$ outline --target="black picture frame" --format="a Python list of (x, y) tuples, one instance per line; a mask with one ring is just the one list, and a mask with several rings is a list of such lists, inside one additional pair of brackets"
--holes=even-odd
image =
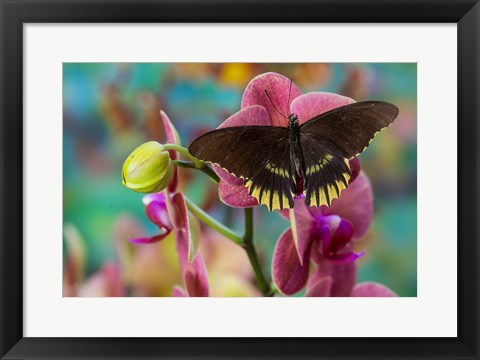
[[(479, 359), (479, 283), (479, 180), (480, 22), (480, 5), (478, 0), (357, 0), (244, 1), (232, 0), (126, 0), (122, 1), (92, 0), (0, 0), (1, 23), (0, 106), (0, 129), (1, 143), (0, 166), (1, 231), (0, 286), (0, 358), (5, 359), (107, 359), (168, 359), (246, 358), (271, 359), (284, 358), (353, 359), (357, 358), (400, 359)], [(117, 23), (166, 22), (231, 22), (364, 23), (369, 22), (390, 23), (456, 23), (458, 32), (458, 312), (458, 337), (450, 338), (199, 338), (23, 338), (23, 135), (23, 23), (89, 23), (93, 22)], [(447, 142), (438, 152), (449, 151)]]

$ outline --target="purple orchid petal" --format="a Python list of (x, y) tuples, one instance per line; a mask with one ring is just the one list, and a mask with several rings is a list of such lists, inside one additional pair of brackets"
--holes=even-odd
[(145, 206), (145, 210), (146, 214), (150, 221), (162, 229), (169, 230), (173, 227), (168, 214), (166, 204), (157, 201), (153, 201)]
[(255, 104), (251, 106), (242, 106), (242, 109), (228, 118), (221, 124), (216, 128), (219, 129), (228, 127), (241, 126), (267, 126), (271, 125), (270, 118), (266, 108), (262, 106)]
[[(165, 131), (167, 143), (176, 144), (180, 144), (180, 138), (177, 131), (167, 115), (162, 109), (160, 114)], [(172, 193), (175, 192), (178, 184), (178, 173), (177, 168), (175, 165), (173, 175), (171, 180), (168, 186), (168, 190)], [(177, 153), (173, 150), (169, 150), (170, 157), (173, 161), (177, 159)]]
[(220, 198), (222, 202), (229, 206), (239, 208), (250, 207), (259, 205), (257, 199), (249, 195), (248, 190), (243, 184), (239, 185), (233, 185), (225, 181), (220, 180), (218, 189)]
[(325, 215), (338, 215), (344, 219), (348, 220), (351, 224), (353, 228), (353, 234), (354, 240), (363, 237), (367, 231), (373, 215), (373, 195), (371, 185), (369, 180), (365, 173), (361, 171), (356, 180), (350, 184), (350, 186), (342, 192), (340, 198), (333, 200), (330, 207), (322, 206), (322, 213)]
[(326, 254), (325, 257), (326, 258), (331, 261), (337, 264), (345, 264), (353, 262), (365, 254), (365, 252), (361, 252), (357, 253), (353, 252), (348, 252), (350, 253), (340, 254)]
[(387, 287), (381, 284), (373, 282), (365, 282), (356, 285), (353, 289), (351, 293), (351, 297), (397, 297), (397, 294)]
[(351, 241), (353, 233), (353, 228), (349, 221), (342, 219), (339, 224), (334, 233), (327, 251), (331, 254), (331, 252), (336, 253), (340, 251), (347, 244)]
[(332, 93), (322, 92), (311, 92), (298, 97), (291, 103), (291, 112), (299, 117), (300, 123), (303, 123), (318, 115), (339, 107), (355, 102), (353, 99)]
[(170, 233), (171, 232), (169, 229), (168, 231), (162, 234), (151, 237), (146, 237), (132, 238), (127, 240), (131, 243), (138, 244), (149, 244), (158, 242), (162, 240), (167, 237)]
[(307, 287), (307, 291), (305, 295), (307, 297), (329, 297), (330, 295), (332, 283), (332, 279), (330, 277), (326, 277), (321, 279), (314, 283), (315, 284), (310, 285), (310, 280)]
[(291, 230), (287, 229), (280, 237), (278, 240), (273, 254), (272, 267), (273, 280), (276, 287), (285, 295), (291, 295), (301, 290), (307, 281), (309, 269), (309, 249), (307, 249), (303, 262), (303, 267), (300, 263), (295, 247)]
[(175, 285), (173, 288), (172, 293), (172, 297), (187, 297), (187, 295), (185, 291), (181, 286)]
[(164, 192), (157, 192), (159, 193), (154, 193), (143, 196), (142, 201), (145, 206), (146, 206), (152, 202), (154, 202), (152, 201), (158, 202), (161, 204), (166, 204), (166, 197)]
[[(290, 96), (290, 103), (296, 98), (301, 95), (301, 92), (295, 84), (289, 79), (284, 76), (277, 73), (269, 72), (270, 73), (261, 74), (250, 81), (245, 90), (242, 99), (242, 108), (254, 105), (261, 105), (267, 110), (271, 122), (270, 124), (274, 126), (288, 126), (288, 120), (278, 113), (267, 96), (264, 90), (268, 91), (268, 93), (275, 106), (283, 115), (288, 117), (290, 114), (290, 105), (288, 102), (289, 96)], [(289, 94), (291, 85), (291, 93)]]
[(307, 249), (311, 240), (312, 227), (314, 224), (314, 218), (310, 214), (305, 205), (304, 199), (300, 198), (295, 200), (294, 208), (289, 210), (291, 225), (291, 229), (293, 240), (298, 257), (301, 265), (303, 265), (303, 260)]

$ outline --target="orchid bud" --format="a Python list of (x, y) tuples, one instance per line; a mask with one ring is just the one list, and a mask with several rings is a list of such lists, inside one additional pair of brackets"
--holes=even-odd
[(125, 161), (122, 170), (122, 184), (134, 191), (144, 193), (152, 193), (161, 191), (167, 187), (173, 175), (174, 167), (168, 151), (164, 149), (163, 145), (155, 141), (151, 141), (143, 144), (136, 148), (128, 157)]

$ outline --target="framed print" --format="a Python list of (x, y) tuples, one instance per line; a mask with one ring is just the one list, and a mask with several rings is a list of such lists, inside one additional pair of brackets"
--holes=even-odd
[(1, 358), (8, 358), (281, 358), (479, 358), (478, 329), (478, 213), (479, 29), (480, 7), (477, 1), (363, 2), (181, 2), (47, 1), (29, 2), (2, 0), (1, 181)]

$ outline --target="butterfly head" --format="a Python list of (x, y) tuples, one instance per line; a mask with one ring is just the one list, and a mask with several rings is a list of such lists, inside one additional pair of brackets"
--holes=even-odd
[(289, 120), (289, 124), (288, 126), (289, 128), (298, 126), (299, 124), (298, 116), (294, 114), (290, 114), (288, 120)]

